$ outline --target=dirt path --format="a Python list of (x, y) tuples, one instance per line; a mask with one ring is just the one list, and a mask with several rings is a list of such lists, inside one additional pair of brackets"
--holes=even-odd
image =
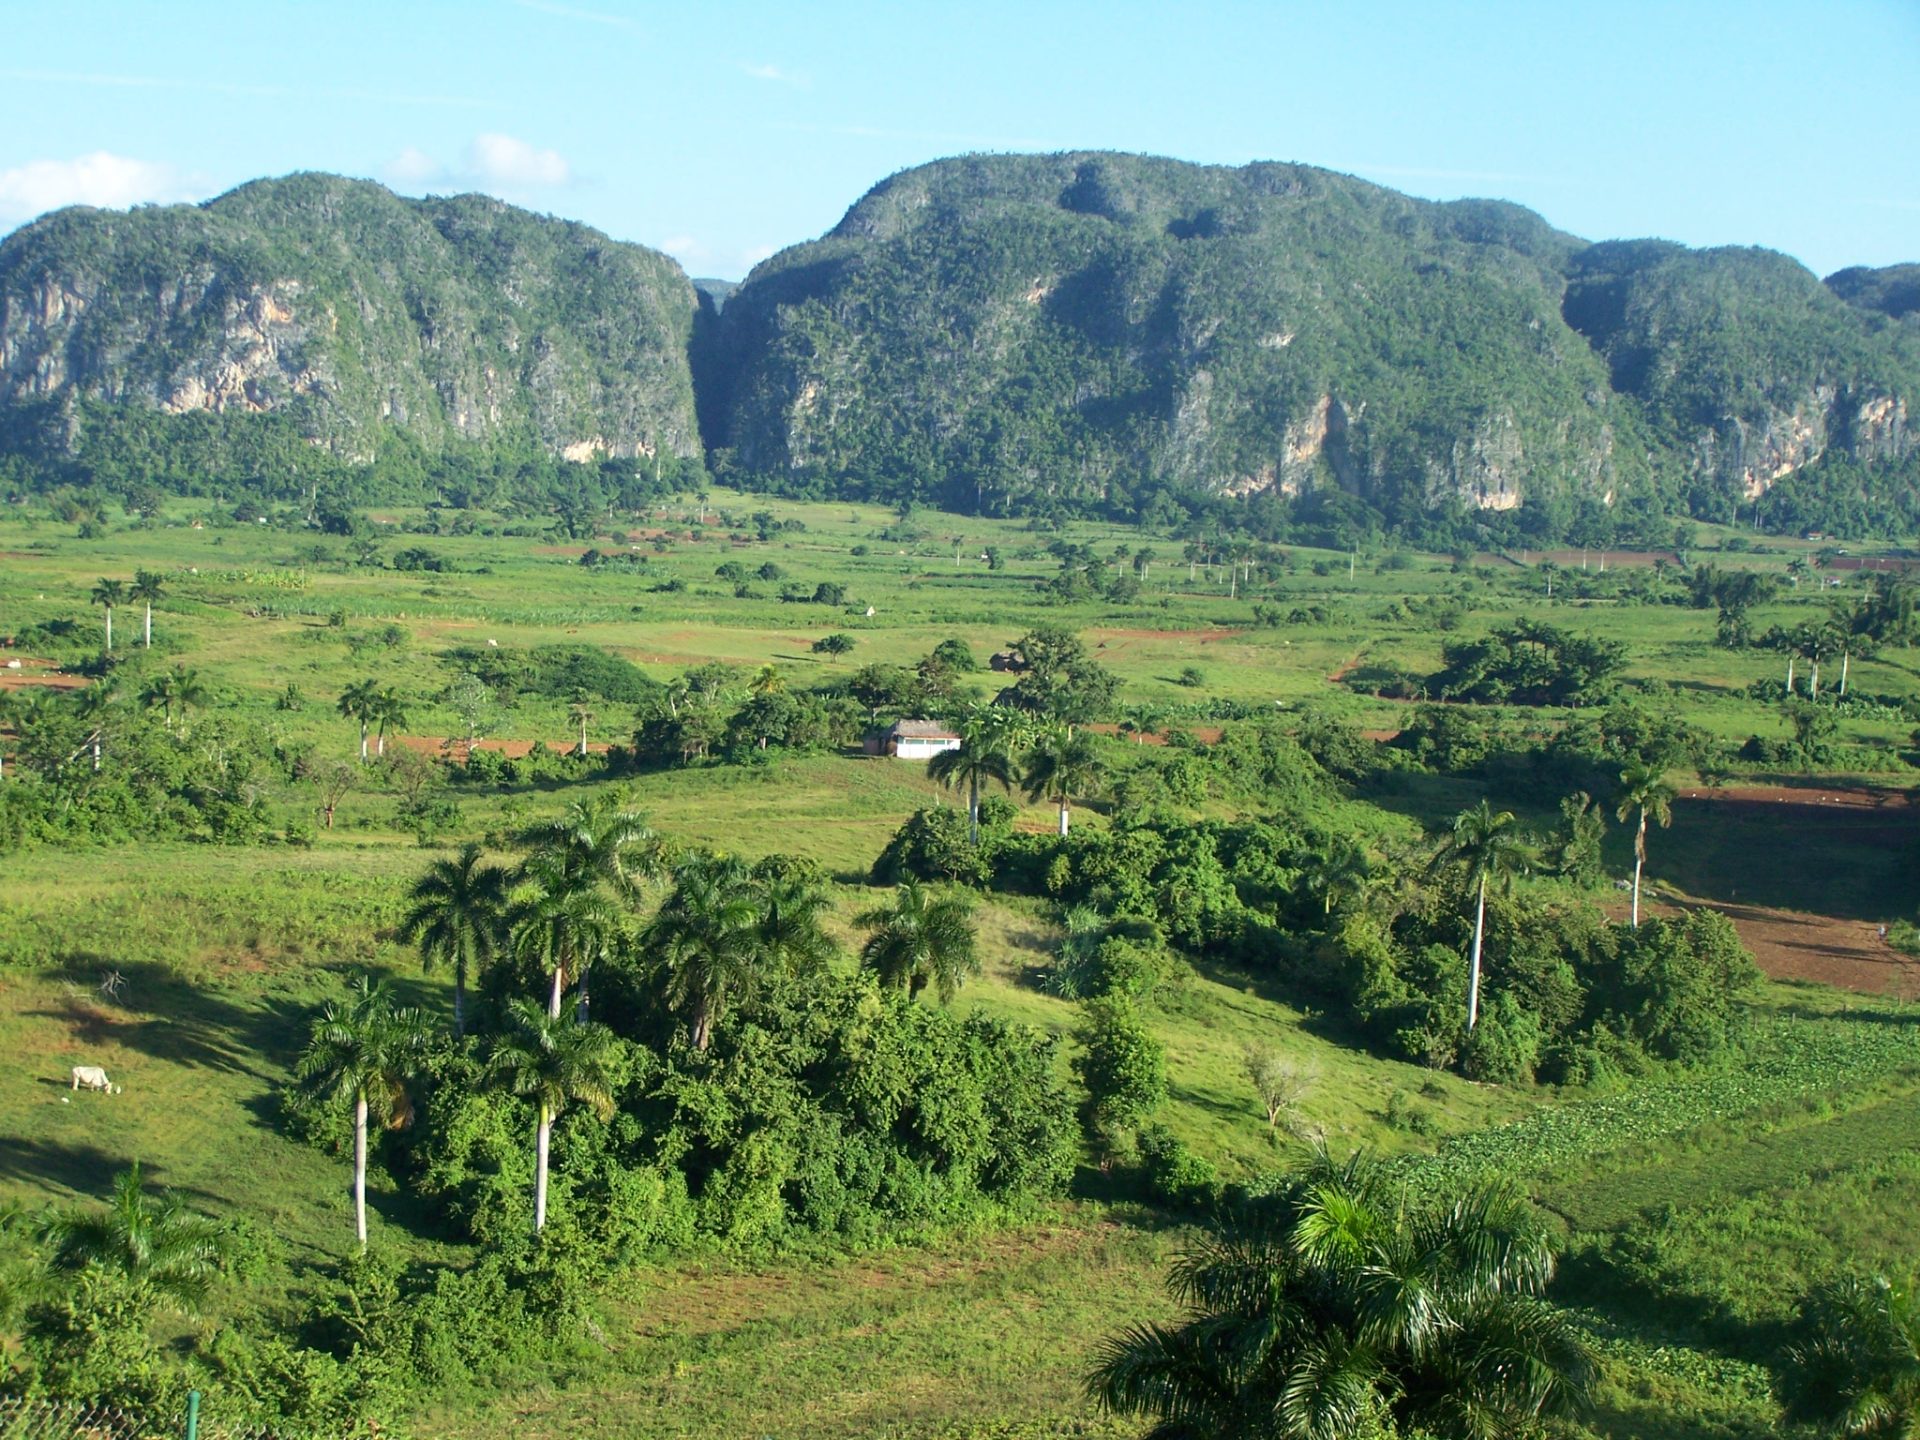
[(55, 661), (44, 658), (8, 655), (4, 661), (0, 661), (0, 689), (22, 689), (32, 687), (62, 689), (83, 688), (89, 683), (85, 677), (60, 673)]
[(1326, 678), (1328, 683), (1337, 684), (1344, 680), (1347, 676), (1359, 668), (1363, 662), (1366, 648), (1363, 646), (1339, 664)]

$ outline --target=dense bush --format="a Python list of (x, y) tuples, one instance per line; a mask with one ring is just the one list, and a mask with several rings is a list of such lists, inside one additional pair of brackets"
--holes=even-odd
[[(574, 1247), (608, 1265), (697, 1243), (753, 1252), (814, 1237), (861, 1245), (1030, 1203), (1059, 1192), (1075, 1160), (1072, 1102), (1052, 1074), (1052, 1042), (1036, 1032), (878, 993), (867, 981), (824, 977), (779, 986), (732, 1011), (705, 1053), (671, 1040), (660, 1058), (635, 1065), (610, 1120), (575, 1115), (555, 1131), (552, 1217), (568, 1226)], [(427, 1100), (409, 1173), (457, 1227), (476, 1240), (498, 1245), (530, 1229), (531, 1161), (522, 1106), (474, 1084), (469, 1061), (448, 1060)], [(596, 984), (596, 1012), (641, 1035), (662, 1032), (643, 998), (614, 975)]]

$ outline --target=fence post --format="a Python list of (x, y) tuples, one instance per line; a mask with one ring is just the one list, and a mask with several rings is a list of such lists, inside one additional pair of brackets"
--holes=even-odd
[(197, 1440), (199, 1420), (200, 1392), (196, 1390), (190, 1390), (187, 1401), (185, 1440)]

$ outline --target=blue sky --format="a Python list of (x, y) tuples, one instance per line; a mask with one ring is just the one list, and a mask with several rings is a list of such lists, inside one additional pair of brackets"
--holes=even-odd
[(0, 231), (63, 203), (123, 204), (204, 198), (252, 177), (313, 168), (371, 177), (412, 193), (480, 189), (672, 251), (693, 274), (736, 277), (773, 249), (820, 234), (877, 179), (914, 163), (965, 151), (1113, 148), (1229, 165), (1266, 158), (1324, 165), (1435, 199), (1480, 194), (1516, 200), (1587, 238), (1657, 235), (1693, 244), (1754, 243), (1784, 250), (1822, 274), (1846, 264), (1920, 260), (1920, 0), (1447, 3), (970, 3), (654, 5), (608, 0), (337, 0), (327, 3), (0, 0)]

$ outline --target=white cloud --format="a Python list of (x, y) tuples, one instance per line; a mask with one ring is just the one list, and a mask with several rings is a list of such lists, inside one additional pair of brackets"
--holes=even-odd
[(566, 186), (572, 178), (569, 163), (555, 150), (538, 148), (518, 138), (498, 133), (483, 133), (475, 137), (468, 150), (468, 166), (471, 173), (484, 182), (509, 188), (538, 188)]
[(417, 147), (408, 146), (383, 167), (382, 176), (389, 183), (404, 189), (440, 191), (475, 189), (515, 196), (532, 191), (562, 188), (575, 183), (572, 167), (561, 153), (503, 133), (489, 132), (474, 136), (460, 165), (445, 164)]
[(409, 186), (421, 184), (443, 176), (445, 172), (444, 167), (423, 151), (414, 147), (407, 147), (386, 166), (383, 173), (395, 183)]
[(0, 172), (0, 226), (16, 225), (52, 209), (75, 204), (122, 209), (141, 203), (181, 201), (198, 198), (205, 186), (169, 165), (143, 161), (101, 150), (69, 160), (37, 160)]
[(810, 83), (809, 77), (802, 72), (789, 71), (775, 64), (742, 62), (739, 67), (744, 74), (752, 78), (804, 88)]
[(780, 247), (770, 244), (763, 244), (750, 247), (742, 253), (742, 259), (749, 268), (770, 257), (777, 253)]

